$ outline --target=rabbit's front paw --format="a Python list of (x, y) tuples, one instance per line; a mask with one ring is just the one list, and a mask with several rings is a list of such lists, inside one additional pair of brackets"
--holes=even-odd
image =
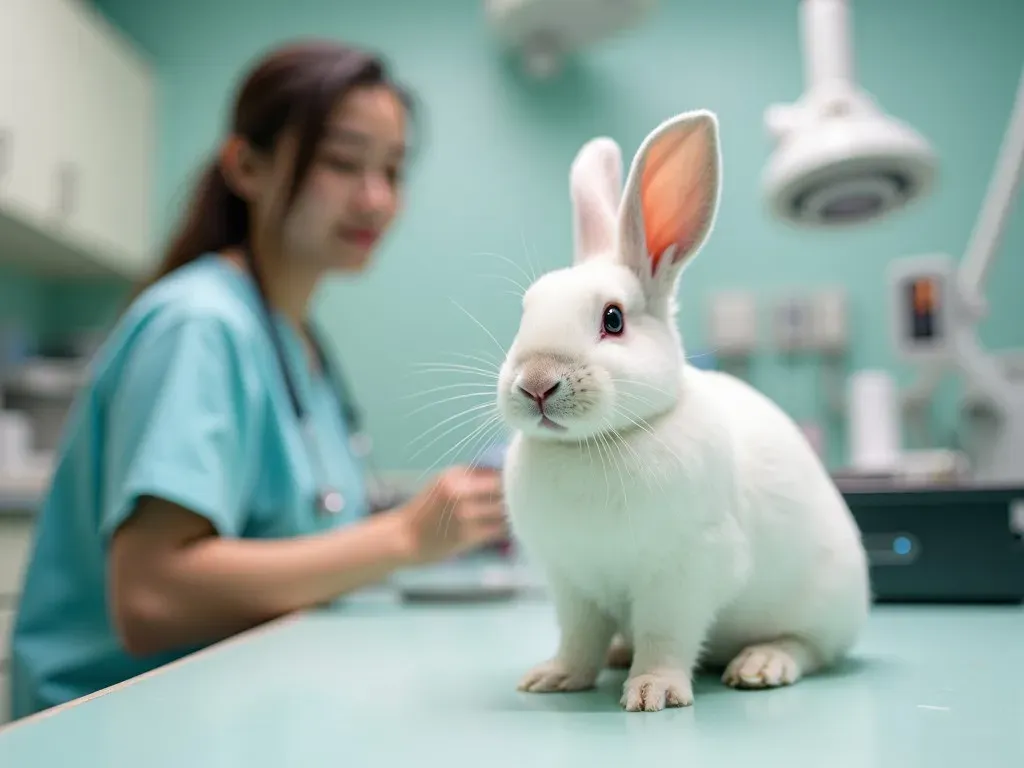
[(534, 667), (522, 678), (518, 686), (518, 690), (533, 693), (556, 692), (570, 692), (586, 690), (594, 687), (597, 675), (597, 670), (573, 667), (572, 665), (557, 659), (552, 659)]
[(693, 692), (689, 675), (682, 671), (662, 671), (657, 673), (641, 674), (630, 677), (624, 685), (620, 704), (628, 711), (659, 711), (667, 707), (685, 707), (693, 704)]

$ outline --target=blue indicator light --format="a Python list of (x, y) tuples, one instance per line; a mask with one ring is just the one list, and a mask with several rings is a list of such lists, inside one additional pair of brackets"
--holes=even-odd
[(911, 540), (904, 536), (900, 536), (893, 539), (892, 550), (898, 555), (904, 556), (910, 553), (912, 546)]

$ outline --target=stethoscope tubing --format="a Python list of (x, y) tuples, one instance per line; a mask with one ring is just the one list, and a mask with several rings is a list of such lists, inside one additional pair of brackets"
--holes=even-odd
[[(298, 426), (299, 432), (314, 473), (318, 477), (317, 512), (322, 515), (340, 513), (346, 504), (340, 491), (330, 486), (326, 481), (327, 473), (309, 414), (302, 401), (288, 363), (283, 343), (271, 309), (263, 281), (256, 266), (254, 258), (248, 246), (243, 246), (243, 254), (252, 276), (260, 304), (260, 313), (267, 330)], [(353, 444), (365, 445), (369, 440), (362, 433), (362, 419), (359, 411), (344, 380), (330, 363), (324, 348), (315, 330), (307, 323), (305, 329), (324, 375), (330, 383)]]

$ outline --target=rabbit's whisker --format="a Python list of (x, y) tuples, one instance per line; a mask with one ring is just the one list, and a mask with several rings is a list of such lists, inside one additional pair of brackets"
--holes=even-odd
[(482, 330), (493, 342), (501, 354), (502, 358), (504, 358), (506, 354), (505, 350), (497, 339), (489, 329), (478, 319), (474, 315), (453, 299), (451, 299), (452, 303), (459, 309)]
[(505, 280), (513, 285), (518, 289), (518, 293), (514, 293), (510, 291), (507, 293), (510, 293), (518, 298), (522, 298), (526, 291), (526, 288), (519, 282), (513, 278), (506, 275), (498, 274), (483, 276), (486, 277)]
[[(429, 474), (437, 469), (449, 456), (475, 437), (488, 432), (496, 426), (500, 429), (501, 427), (500, 419), (497, 414), (493, 414), (447, 450), (440, 456), (426, 469), (422, 472), (416, 482), (420, 482), (426, 478)], [(472, 418), (459, 425), (456, 428), (467, 425), (472, 423)]]
[(500, 369), (501, 364), (501, 360), (496, 359), (492, 356), (488, 355), (475, 355), (467, 353), (463, 353), (453, 352), (452, 356), (483, 363), (484, 365), (491, 366), (496, 371)]
[(490, 396), (494, 396), (494, 391), (489, 388), (483, 389), (478, 382), (459, 382), (450, 384), (441, 385), (424, 390), (420, 390), (402, 395), (400, 399), (406, 400), (412, 398), (425, 396), (448, 390), (455, 389), (472, 388), (477, 392), (481, 394), (486, 394)]
[(506, 262), (519, 270), (528, 284), (534, 282), (535, 278), (525, 271), (521, 264), (504, 255), (492, 252), (478, 252), (473, 256), (484, 256), (497, 258)]
[(413, 410), (407, 414), (407, 417), (414, 415), (429, 408), (455, 401), (470, 398), (479, 398), (483, 397), (490, 398), (494, 397), (492, 392), (474, 392), (459, 394), (431, 401)]
[[(643, 461), (640, 455), (627, 437), (622, 434), (621, 430), (617, 429), (613, 429), (611, 433), (618, 440), (622, 446), (630, 452), (634, 460), (635, 465), (632, 474), (643, 478), (647, 484), (648, 488), (653, 492), (652, 480), (657, 480)], [(633, 423), (637, 428), (643, 430), (642, 426), (620, 410), (617, 409), (617, 413)], [(659, 488), (664, 491), (665, 487), (659, 483)]]
[(527, 242), (524, 230), (521, 230), (521, 237), (524, 253), (533, 276), (530, 281), (531, 282), (537, 281), (538, 271), (534, 265)]
[[(492, 416), (468, 436), (458, 443), (452, 450), (456, 450), (464, 444), (469, 441), (471, 451), (476, 446), (468, 466), (474, 468), (478, 466), (479, 462), (485, 451), (495, 444), (495, 438), (500, 436), (502, 432), (502, 423), (496, 416)], [(448, 524), (451, 518), (451, 510), (447, 512), (444, 534), (447, 538), (448, 530)], [(481, 440), (485, 441), (483, 445), (479, 444)]]
[(617, 391), (615, 395), (620, 395), (623, 397), (628, 398), (648, 407), (653, 408), (659, 407), (656, 404), (648, 399), (631, 392), (625, 391)]
[(451, 373), (466, 374), (486, 378), (496, 382), (499, 377), (497, 373), (465, 366), (447, 366), (424, 367), (420, 369), (418, 373)]
[(661, 395), (670, 396), (669, 392), (652, 384), (646, 382), (627, 379), (612, 378), (611, 381), (616, 384), (645, 387)]
[(652, 439), (659, 443), (665, 450), (678, 464), (679, 468), (683, 468), (687, 465), (670, 446), (656, 434), (656, 432), (649, 423), (634, 412), (631, 411), (620, 404), (617, 406), (626, 418), (635, 417), (639, 422), (638, 426), (642, 426)]
[[(658, 487), (664, 492), (666, 487), (660, 480), (667, 480), (666, 468), (658, 463), (657, 476), (655, 476), (655, 470), (650, 466), (642, 462), (637, 453), (637, 462), (638, 466), (637, 473), (646, 477), (650, 483), (651, 479), (659, 481)], [(657, 440), (659, 439), (654, 432), (652, 427), (640, 417), (630, 413), (621, 406), (616, 406), (616, 413), (629, 421), (635, 426), (637, 430), (645, 433)]]
[[(495, 409), (494, 403), (488, 402), (471, 406), (436, 423), (411, 441), (410, 446), (426, 437), (442, 426), (458, 419), (464, 419), (468, 416), (472, 419), (474, 413), (487, 409)], [(431, 446), (438, 440), (467, 423), (469, 423), (464, 421), (457, 424), (453, 427), (443, 432), (413, 454), (410, 458), (414, 458)]]
[[(472, 431), (469, 435), (465, 437), (443, 454), (421, 473), (415, 482), (417, 484), (423, 481), (427, 476), (438, 468), (451, 453), (455, 451), (468, 440), (482, 433), (486, 434), (495, 429), (500, 436), (502, 425), (497, 415), (493, 415)], [(472, 423), (473, 419), (471, 418), (464, 423)], [(475, 460), (479, 462), (479, 454)], [(438, 492), (436, 488), (432, 493)], [(450, 509), (448, 513), (450, 516)]]
[(489, 367), (483, 367), (479, 365), (470, 365), (466, 363), (456, 363), (450, 362), (437, 361), (431, 362), (414, 363), (413, 367), (421, 371), (428, 370), (439, 370), (455, 372), (474, 372), (488, 374), (486, 375), (497, 377), (499, 370), (497, 366)]
[[(601, 436), (607, 441), (610, 454), (614, 445), (616, 446), (619, 462), (614, 462), (616, 467), (623, 493), (622, 500), (622, 506), (626, 517), (627, 523), (634, 548), (636, 548), (637, 543), (632, 521), (630, 510), (629, 495), (626, 489), (626, 485), (623, 473), (624, 466), (627, 462), (622, 450), (620, 446), (623, 440), (614, 427), (606, 418), (605, 422), (610, 430)], [(619, 444), (612, 443), (612, 437), (618, 438)]]
[(601, 462), (603, 470), (602, 475), (606, 481), (606, 498), (605, 503), (606, 509), (610, 508), (611, 500), (611, 491), (609, 477), (609, 470), (602, 445), (596, 436), (587, 439), (588, 445), (591, 444), (597, 449), (597, 454)]

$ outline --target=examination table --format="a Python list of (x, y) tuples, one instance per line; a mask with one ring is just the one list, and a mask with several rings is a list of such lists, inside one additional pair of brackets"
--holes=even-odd
[(772, 691), (733, 691), (709, 674), (697, 679), (694, 707), (651, 713), (625, 713), (617, 703), (624, 672), (606, 670), (594, 691), (572, 694), (523, 694), (514, 689), (520, 676), (554, 649), (557, 633), (550, 604), (541, 598), (459, 605), (404, 604), (390, 592), (377, 589), (330, 607), (276, 621), (122, 685), (0, 729), (0, 765), (4, 768), (228, 768), (399, 766), (546, 768), (557, 766), (649, 766), (832, 768), (978, 766), (982, 768), (1024, 767), (1024, 610), (1020, 607), (878, 607), (854, 655), (841, 669)]

